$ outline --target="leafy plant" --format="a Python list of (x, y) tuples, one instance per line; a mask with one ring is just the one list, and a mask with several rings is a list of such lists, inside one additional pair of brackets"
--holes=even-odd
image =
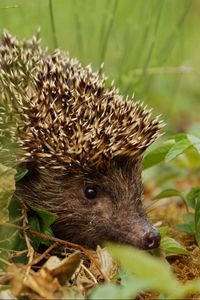
[(109, 244), (108, 249), (112, 255), (116, 259), (127, 276), (122, 277), (122, 281), (121, 286), (111, 283), (107, 285), (101, 286), (96, 289), (91, 296), (90, 299), (117, 299), (133, 299), (139, 292), (150, 291), (159, 293), (158, 298), (167, 299), (182, 299), (192, 293), (200, 292), (200, 280), (194, 280), (183, 285), (179, 282), (170, 268), (169, 264), (165, 260), (158, 258), (152, 256), (139, 250), (132, 248), (132, 247)]
[[(30, 228), (34, 230), (45, 234), (49, 236), (53, 236), (53, 233), (51, 227), (50, 227), (55, 221), (58, 217), (55, 213), (52, 213), (39, 208), (37, 208), (31, 207), (29, 211), (29, 215), (28, 217)], [(37, 250), (40, 244), (48, 245), (52, 243), (51, 242), (42, 238), (31, 235), (32, 243), (34, 244), (34, 248)]]
[(161, 234), (161, 238), (160, 249), (164, 251), (166, 254), (171, 253), (173, 253), (185, 255), (189, 255), (189, 251), (188, 251), (177, 241), (175, 239), (168, 236), (168, 227), (161, 227), (163, 228), (159, 228), (160, 234)]
[(15, 190), (15, 180), (16, 170), (13, 169), (0, 164), (0, 217), (1, 223), (5, 222), (9, 219), (8, 218), (9, 213), (8, 208), (14, 192)]
[[(165, 165), (169, 165), (171, 163), (187, 170), (190, 171), (191, 166), (197, 169), (200, 168), (200, 138), (191, 134), (186, 134), (184, 133), (171, 136), (164, 142), (162, 146), (158, 146), (152, 150), (148, 150), (144, 159), (144, 170), (151, 167), (161, 162), (165, 162)], [(176, 229), (178, 229), (191, 234), (194, 234), (197, 242), (200, 247), (200, 186), (192, 187), (189, 192), (180, 191), (174, 188), (166, 188), (153, 197), (154, 202), (164, 198), (176, 197), (180, 197), (184, 202), (188, 208), (188, 212), (183, 215), (184, 224), (178, 224)], [(172, 172), (170, 168), (169, 173)], [(194, 156), (195, 158), (195, 163), (194, 160)]]
[[(24, 203), (13, 195), (15, 191), (15, 182), (21, 179), (28, 171), (23, 169), (17, 171), (9, 167), (0, 164), (0, 204), (1, 208), (0, 213), (1, 220), (0, 225), (0, 238), (1, 258), (6, 259), (11, 259), (16, 251), (21, 251), (22, 255), (18, 257), (18, 261), (25, 262), (27, 258), (24, 252), (27, 248), (26, 241), (21, 231), (16, 226), (27, 226), (31, 229), (51, 236), (53, 234), (50, 227), (53, 222), (57, 219), (57, 215), (43, 210), (38, 208), (30, 207), (26, 207)], [(49, 245), (49, 241), (33, 235), (29, 235), (32, 245), (36, 251), (41, 244)], [(7, 227), (6, 225), (7, 223), (15, 225), (12, 227)], [(5, 264), (0, 264), (2, 267)]]
[(188, 193), (185, 198), (185, 201), (188, 207), (192, 209), (192, 211), (187, 213), (183, 215), (183, 220), (186, 222), (183, 224), (179, 224), (175, 227), (180, 230), (195, 235), (195, 238), (198, 245), (200, 248), (200, 186), (196, 186), (198, 187), (193, 187)]
[(154, 197), (154, 200), (158, 200), (163, 198), (174, 197), (180, 197), (185, 203), (188, 208), (188, 212), (184, 214), (183, 215), (183, 220), (186, 222), (183, 224), (177, 224), (176, 227), (179, 230), (194, 235), (196, 239), (196, 241), (199, 247), (200, 247), (200, 186), (198, 186), (190, 189), (190, 191), (186, 194), (175, 189), (168, 189), (164, 190)]
[(151, 147), (147, 150), (144, 159), (143, 165), (143, 169), (146, 169), (156, 165), (161, 162), (169, 163), (170, 162), (182, 154), (189, 154), (188, 150), (193, 150), (200, 154), (200, 138), (196, 136), (189, 134), (176, 134), (178, 135), (171, 136), (167, 138), (161, 146), (158, 146), (152, 150), (151, 151)]

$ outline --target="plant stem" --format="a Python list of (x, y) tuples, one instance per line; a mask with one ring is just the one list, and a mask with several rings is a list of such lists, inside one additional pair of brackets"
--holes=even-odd
[(115, 16), (115, 15), (117, 8), (118, 4), (118, 0), (115, 0), (113, 7), (112, 15), (111, 15), (109, 23), (107, 28), (107, 32), (106, 32), (102, 47), (102, 51), (101, 52), (99, 65), (100, 65), (104, 62), (107, 48), (108, 44), (109, 37), (111, 32)]
[(52, 236), (47, 235), (43, 233), (35, 231), (25, 227), (9, 223), (2, 223), (0, 226), (4, 226), (10, 228), (15, 228), (15, 229), (23, 231), (29, 234), (32, 234), (41, 238), (47, 239), (52, 241), (63, 245), (66, 247), (72, 248), (80, 250), (93, 262), (97, 269), (103, 277), (106, 283), (108, 280), (101, 270), (99, 264), (96, 260), (94, 256), (92, 255), (90, 250), (88, 250), (82, 246), (77, 244), (66, 241)]
[(57, 36), (56, 35), (55, 24), (53, 11), (52, 0), (49, 0), (49, 9), (50, 17), (51, 25), (52, 33), (54, 48), (58, 48)]

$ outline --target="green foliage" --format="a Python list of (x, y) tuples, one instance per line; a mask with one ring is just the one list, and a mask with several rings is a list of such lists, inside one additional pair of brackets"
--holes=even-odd
[(186, 196), (186, 202), (189, 208), (190, 207), (194, 209), (196, 208), (197, 201), (198, 202), (200, 202), (200, 186), (196, 187), (194, 187), (190, 190)]
[[(174, 165), (179, 164), (179, 167), (187, 169), (193, 168), (200, 169), (200, 138), (191, 134), (187, 134), (179, 134), (169, 137), (164, 143), (164, 145), (160, 146), (152, 150), (147, 151), (144, 160), (144, 169), (154, 166), (161, 162), (165, 162), (166, 165), (171, 163), (174, 168)], [(185, 203), (188, 208), (193, 210), (183, 215), (184, 222), (186, 223), (177, 225), (177, 229), (178, 229), (191, 234), (194, 234), (197, 242), (200, 247), (200, 187), (198, 186), (192, 188), (188, 193), (172, 188), (167, 188), (163, 190), (158, 194), (154, 196), (153, 200), (159, 200), (163, 198), (176, 197), (180, 197)], [(165, 245), (171, 244), (171, 240), (164, 238), (162, 242)], [(187, 164), (184, 162), (187, 161)], [(168, 171), (171, 172), (171, 169)]]
[[(161, 162), (169, 163), (170, 162), (174, 159), (181, 155), (183, 153), (187, 155), (189, 153), (189, 149), (194, 151), (198, 153), (199, 156), (200, 152), (200, 138), (196, 136), (189, 134), (177, 134), (166, 139), (161, 146), (159, 146), (152, 150), (147, 149), (144, 159), (143, 165), (143, 169), (146, 169), (156, 165)], [(200, 157), (199, 160), (200, 162)]]
[[(8, 260), (14, 258), (13, 254), (19, 251), (25, 251), (27, 248), (26, 242), (22, 231), (15, 228), (11, 228), (6, 226), (6, 224), (0, 224), (0, 239), (1, 257)], [(43, 233), (47, 235), (52, 236), (53, 234), (50, 226), (58, 217), (54, 214), (40, 209), (32, 208), (34, 209), (29, 209), (28, 214), (28, 222), (27, 226), (31, 229), (35, 231)], [(18, 202), (14, 197), (10, 203), (9, 210), (9, 223), (16, 225), (23, 226), (22, 203)], [(44, 239), (32, 234), (28, 234), (32, 246), (36, 251), (41, 244), (43, 244), (48, 246), (52, 243), (48, 240)], [(27, 260), (26, 253), (22, 252), (22, 255), (18, 255), (18, 258), (13, 260), (16, 262), (26, 262)], [(0, 264), (0, 266), (4, 266), (4, 264)]]
[(154, 195), (153, 200), (157, 200), (165, 198), (177, 196), (182, 198), (183, 197), (181, 192), (175, 189), (171, 189), (173, 188), (169, 189), (166, 189), (161, 192), (155, 196)]
[[(16, 228), (7, 227), (5, 223), (9, 223), (14, 225), (23, 226), (23, 219), (25, 218), (22, 211), (24, 203), (13, 195), (15, 191), (15, 182), (21, 179), (27, 172), (27, 170), (22, 169), (17, 172), (16, 170), (5, 166), (0, 164), (0, 220), (1, 218), (0, 227), (0, 238), (1, 258), (6, 259), (11, 259), (15, 256), (14, 254), (20, 251), (26, 250), (27, 246), (22, 232)], [(57, 219), (56, 214), (51, 213), (38, 208), (30, 208), (28, 212), (28, 225), (30, 229), (52, 236), (51, 224)], [(35, 250), (37, 250), (40, 244), (50, 245), (49, 241), (41, 238), (34, 235), (29, 235), (30, 240), (31, 238), (31, 243)], [(17, 262), (24, 262), (28, 260), (25, 253), (21, 251), (22, 255), (18, 255)], [(0, 267), (4, 267), (4, 263), (0, 262)]]
[[(53, 224), (58, 217), (55, 213), (48, 212), (44, 210), (39, 208), (35, 208), (31, 206), (31, 208), (29, 212), (29, 219), (28, 217), (30, 228), (34, 230), (45, 234), (51, 236), (53, 235), (53, 233), (50, 226)], [(38, 248), (40, 244), (48, 245), (52, 243), (51, 242), (42, 238), (34, 236), (35, 235), (30, 235), (31, 237), (31, 239), (35, 249), (39, 249)]]
[(197, 137), (189, 134), (185, 135), (184, 134), (180, 135), (174, 136), (174, 139), (175, 143), (168, 152), (165, 157), (165, 162), (167, 163), (181, 154), (185, 152), (191, 147), (192, 148), (198, 152), (199, 155), (200, 153), (200, 138)]
[(200, 186), (198, 186), (192, 188), (185, 197), (185, 201), (188, 207), (192, 209), (192, 212), (189, 212), (183, 215), (183, 220), (186, 222), (183, 224), (179, 224), (175, 227), (180, 230), (195, 235), (196, 241), (199, 247), (200, 247)]
[(187, 193), (186, 194), (175, 189), (170, 189), (164, 190), (153, 198), (156, 200), (160, 200), (159, 199), (177, 196), (181, 198), (185, 203), (188, 208), (188, 212), (185, 214), (183, 214), (183, 220), (186, 222), (183, 224), (177, 224), (176, 227), (178, 230), (183, 231), (190, 234), (194, 234), (198, 245), (200, 246), (200, 186), (196, 186), (196, 187), (191, 188), (189, 192)]
[(160, 248), (164, 250), (166, 254), (167, 253), (173, 253), (185, 255), (189, 255), (189, 252), (178, 242), (174, 239), (168, 236), (166, 236), (161, 239), (161, 241)]
[(198, 280), (189, 282), (184, 285), (181, 284), (176, 278), (170, 267), (166, 261), (162, 259), (154, 257), (140, 250), (135, 249), (131, 247), (109, 244), (108, 249), (114, 258), (116, 258), (124, 272), (128, 274), (124, 283), (123, 277), (121, 287), (112, 283), (107, 285), (101, 286), (95, 290), (90, 299), (116, 299), (116, 295), (118, 299), (133, 299), (139, 292), (148, 291), (158, 292), (162, 299), (182, 299), (191, 293), (200, 292), (200, 281)]
[(0, 164), (0, 219), (1, 221), (0, 222), (3, 223), (7, 221), (8, 219), (9, 212), (8, 211), (8, 207), (10, 203), (12, 196), (15, 190), (15, 178), (16, 170), (13, 169)]
[(166, 163), (170, 162), (170, 161), (178, 156), (187, 150), (190, 146), (191, 145), (187, 139), (183, 139), (181, 140), (177, 142), (176, 141), (174, 145), (172, 145), (172, 146), (168, 152), (165, 157), (165, 161)]
[(116, 284), (112, 282), (106, 285), (99, 285), (99, 287), (95, 290), (94, 291), (91, 296), (90, 299), (94, 300), (97, 299), (134, 299), (137, 295), (141, 291), (146, 288), (146, 282), (141, 280), (138, 280), (135, 276), (128, 274), (130, 275), (123, 276), (122, 280), (121, 285), (116, 285)]
[(195, 237), (197, 242), (200, 248), (200, 194), (199, 192), (198, 199), (196, 202), (195, 209)]
[(172, 238), (167, 235), (168, 233), (168, 228), (166, 227), (160, 227), (159, 230), (161, 235), (161, 239), (160, 248), (162, 250), (167, 254), (169, 253), (173, 253), (185, 255), (189, 255), (189, 253), (179, 242)]
[(15, 177), (15, 181), (17, 182), (21, 180), (28, 172), (28, 170), (23, 168), (19, 168), (17, 171), (17, 173)]
[(144, 158), (143, 165), (143, 169), (146, 169), (156, 165), (157, 164), (163, 161), (165, 157), (171, 148), (171, 145), (169, 144), (164, 145), (160, 146), (149, 152), (147, 151), (145, 156)]
[[(18, 251), (22, 251), (27, 249), (26, 244), (24, 238), (23, 233), (15, 228), (12, 228), (6, 227), (4, 223), (3, 223), (1, 224), (0, 225), (0, 242), (1, 254), (1, 258), (8, 260), (12, 259)], [(9, 223), (17, 225), (22, 226), (23, 221), (22, 220), (21, 205), (16, 199), (12, 199), (12, 200), (9, 206)], [(26, 255), (27, 254), (22, 252), (22, 254), (18, 256), (18, 262), (26, 262), (27, 260)], [(6, 266), (1, 260), (0, 263), (0, 267), (2, 267)]]

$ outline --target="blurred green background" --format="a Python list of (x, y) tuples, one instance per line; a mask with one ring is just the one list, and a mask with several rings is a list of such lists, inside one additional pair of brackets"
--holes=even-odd
[(198, 128), (200, 121), (200, 87), (199, 83), (200, 71), (200, 0), (51, 0), (0, 0), (0, 26), (1, 32), (5, 27), (13, 34), (21, 38), (31, 37), (40, 27), (43, 47), (48, 46), (51, 51), (56, 47), (69, 51), (71, 56), (75, 56), (85, 65), (91, 63), (95, 70), (105, 61), (104, 69), (109, 78), (108, 83), (114, 80), (122, 93), (130, 95), (130, 98), (134, 92), (136, 99), (141, 99), (148, 105), (153, 107), (157, 114), (161, 114), (167, 125), (168, 132), (177, 132), (188, 130), (192, 127)]

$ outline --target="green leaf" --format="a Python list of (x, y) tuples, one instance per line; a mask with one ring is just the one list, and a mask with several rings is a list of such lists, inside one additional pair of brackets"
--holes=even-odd
[(146, 289), (157, 290), (161, 292), (168, 293), (172, 293), (180, 288), (179, 284), (166, 261), (153, 257), (148, 254), (143, 252), (140, 250), (126, 246), (117, 245), (109, 244), (108, 249), (111, 253), (117, 260), (120, 264), (123, 269), (131, 273), (134, 273), (138, 278), (142, 278), (146, 283)]
[(197, 137), (193, 135), (188, 134), (187, 137), (190, 142), (197, 151), (200, 155), (200, 138)]
[(172, 146), (168, 144), (169, 145), (164, 145), (157, 148), (151, 151), (145, 155), (143, 162), (143, 169), (146, 169), (151, 167), (161, 162), (165, 159), (165, 157)]
[[(49, 212), (40, 208), (36, 208), (31, 206), (31, 210), (28, 217), (30, 228), (36, 231), (43, 233), (47, 235), (52, 236), (53, 234), (51, 227), (50, 227), (55, 221), (58, 217), (55, 213)], [(46, 239), (41, 238), (34, 235), (31, 235), (31, 238), (33, 243), (33, 247), (36, 249), (38, 248), (40, 244), (44, 244), (48, 246), (51, 244), (51, 241)]]
[[(28, 217), (28, 222), (30, 229), (35, 230), (33, 231), (41, 232), (40, 223), (38, 217), (35, 215), (31, 215), (30, 217), (30, 213)], [(44, 240), (39, 237), (35, 235), (31, 234), (29, 234), (29, 238), (31, 239), (31, 243), (34, 249), (37, 250), (40, 244), (43, 243), (41, 242)]]
[[(98, 299), (122, 299), (120, 294), (121, 294), (122, 287), (113, 283), (110, 283), (106, 285), (99, 285), (93, 292), (89, 299), (95, 300)], [(127, 299), (129, 299), (128, 297)]]
[(169, 228), (166, 226), (162, 226), (164, 227), (160, 227), (158, 228), (161, 236), (161, 238), (167, 235)]
[(55, 213), (50, 212), (40, 208), (38, 208), (31, 206), (31, 208), (37, 215), (40, 219), (41, 220), (40, 225), (41, 223), (40, 227), (41, 225), (42, 232), (47, 229), (49, 228), (49, 226), (53, 224), (58, 218), (57, 214)]
[(118, 284), (110, 283), (105, 285), (101, 285), (97, 287), (92, 294), (90, 298), (91, 299), (134, 299), (140, 291), (141, 292), (146, 286), (146, 281), (139, 279), (136, 278), (131, 275), (125, 277), (127, 278), (121, 282), (123, 283), (119, 286)]
[(17, 175), (16, 173), (15, 178), (16, 182), (20, 181), (28, 172), (28, 169), (25, 169), (21, 168), (17, 170)]
[(200, 193), (199, 191), (198, 198), (196, 201), (195, 212), (195, 237), (198, 245), (200, 248)]
[[(19, 251), (24, 250), (27, 248), (23, 233), (21, 231), (14, 228), (10, 228), (6, 227), (2, 222), (0, 225), (0, 239), (1, 257), (9, 261), (12, 257), (12, 252), (8, 250), (14, 250)], [(20, 202), (16, 201), (13, 197), (9, 206), (9, 223), (14, 223), (14, 224), (22, 226), (21, 210), (21, 206)], [(23, 262), (27, 261), (26, 256), (26, 254), (22, 254), (20, 257), (16, 257), (15, 260), (17, 262)], [(0, 267), (2, 268), (7, 267), (1, 261), (0, 263)]]
[(183, 195), (178, 190), (174, 189), (167, 189), (161, 192), (157, 195), (154, 198), (153, 196), (153, 200), (165, 198), (177, 196), (183, 198)]
[(160, 245), (161, 249), (162, 249), (167, 253), (174, 253), (186, 255), (189, 255), (189, 252), (178, 242), (174, 239), (170, 237), (166, 236), (165, 236), (161, 239), (161, 243)]
[(179, 142), (179, 141), (187, 139), (187, 134), (185, 133), (177, 133), (179, 134), (172, 135), (168, 137), (168, 140), (175, 140), (175, 142)]
[(188, 149), (191, 145), (191, 143), (186, 139), (182, 139), (184, 140), (181, 140), (174, 144), (166, 155), (165, 160), (166, 163), (170, 162), (172, 160), (181, 154)]
[(185, 222), (190, 224), (194, 224), (194, 213), (190, 212), (183, 214), (183, 216), (182, 217)]
[(13, 194), (15, 190), (15, 180), (16, 170), (12, 168), (4, 166), (5, 165), (0, 164), (0, 222), (3, 223), (8, 221), (9, 219), (9, 213), (8, 208), (12, 198)]
[(194, 213), (187, 213), (185, 214), (184, 214), (182, 218), (183, 218), (183, 220), (187, 223), (183, 224), (177, 224), (176, 227), (179, 231), (181, 231), (191, 234), (195, 235), (195, 218)]
[(192, 226), (192, 224), (177, 224), (176, 227), (177, 230), (188, 233), (189, 234), (194, 234), (195, 236), (195, 228), (196, 227)]
[(200, 280), (198, 279), (196, 279), (191, 281), (189, 280), (185, 283), (186, 284), (182, 286), (182, 295), (189, 295), (193, 294), (198, 293), (200, 292)]
[(195, 186), (197, 187), (193, 187), (187, 195), (186, 198), (187, 205), (192, 208), (195, 209), (196, 205), (196, 202), (199, 201), (200, 201), (200, 186)]
[[(143, 284), (142, 290), (156, 291), (162, 294), (162, 299), (182, 299), (192, 292), (193, 293), (198, 293), (200, 290), (200, 280), (196, 280), (188, 282), (184, 285), (177, 280), (168, 263), (162, 259), (154, 257), (140, 250), (127, 246), (109, 244), (108, 249), (116, 260), (119, 262), (122, 269), (131, 274), (135, 273), (134, 274), (141, 285)], [(104, 294), (105, 298), (103, 299), (109, 299), (109, 295)], [(127, 284), (129, 286), (131, 282)], [(132, 279), (132, 283), (134, 282)]]

